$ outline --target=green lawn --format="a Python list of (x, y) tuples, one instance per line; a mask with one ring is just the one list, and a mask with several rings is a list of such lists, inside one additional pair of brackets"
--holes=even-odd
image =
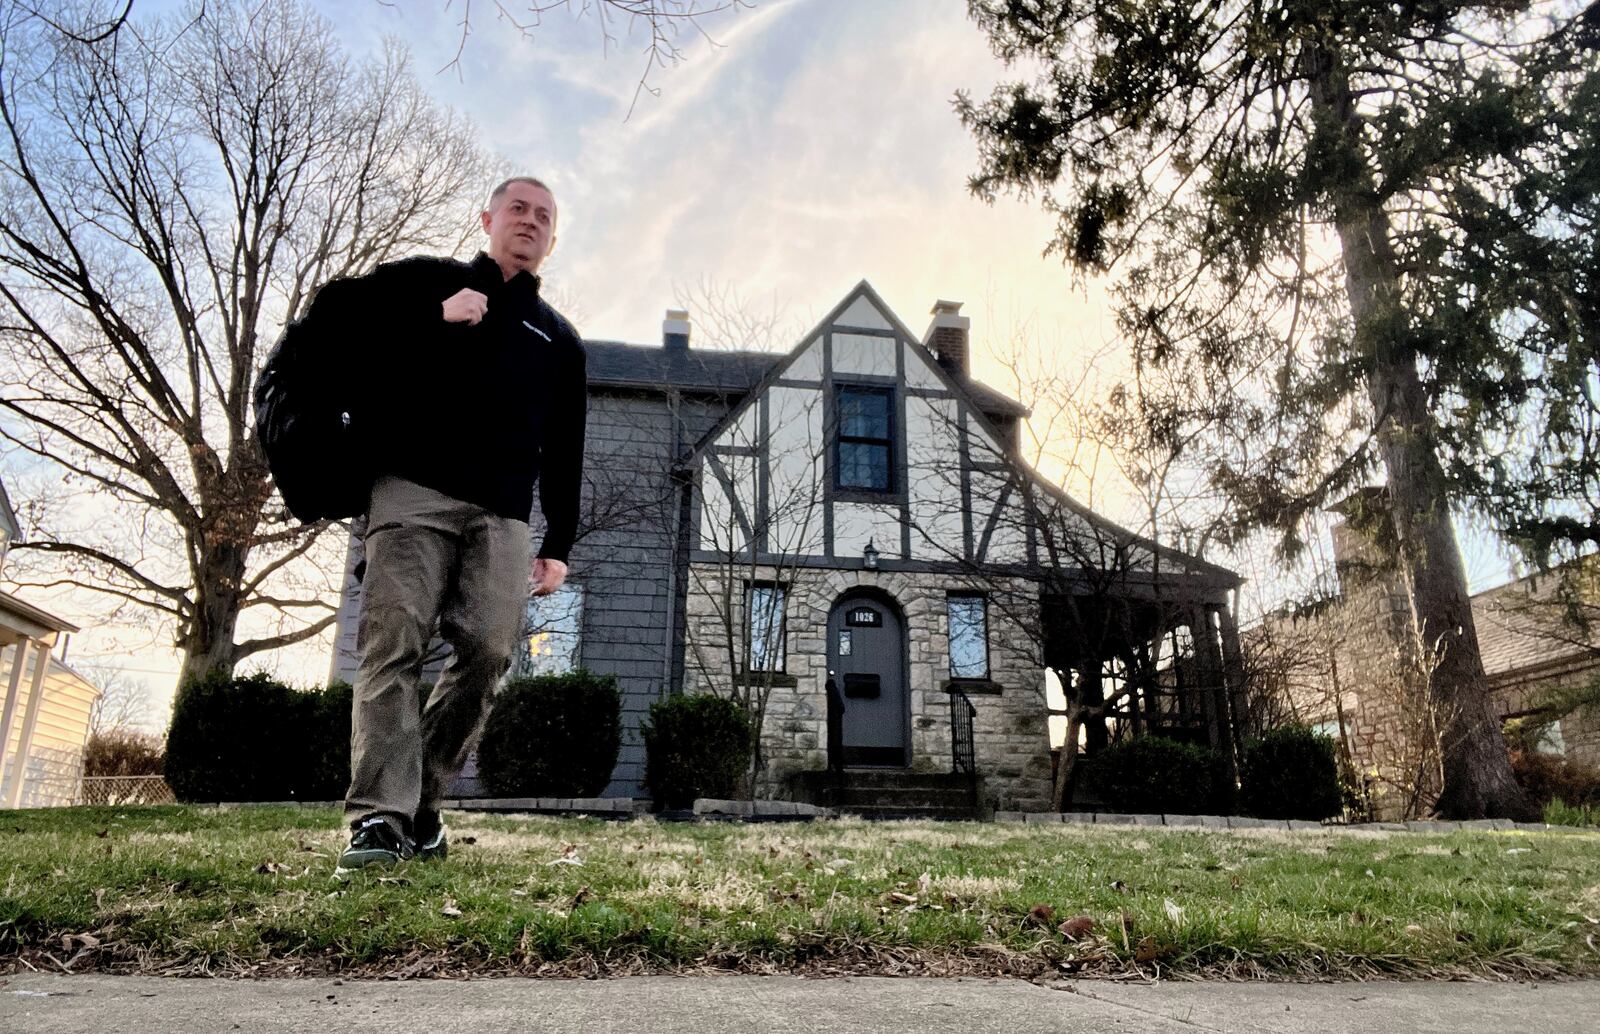
[(702, 824), (453, 816), (451, 860), (361, 873), (344, 885), (330, 877), (343, 837), (335, 811), (317, 809), (160, 807), (24, 811), (0, 815), (0, 968), (130, 969), (150, 972), (615, 973), (698, 970), (1052, 975), (1123, 972), (1302, 976), (1492, 974), (1515, 976), (1600, 973), (1600, 833), (1301, 833), (925, 823)]

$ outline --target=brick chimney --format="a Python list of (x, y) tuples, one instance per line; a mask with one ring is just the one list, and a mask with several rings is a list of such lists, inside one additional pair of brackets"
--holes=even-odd
[(664, 349), (669, 352), (687, 352), (689, 348), (690, 334), (690, 323), (688, 311), (683, 309), (667, 309), (662, 327)]
[(962, 302), (937, 300), (931, 311), (933, 319), (924, 337), (924, 343), (932, 352), (941, 366), (953, 376), (959, 378), (967, 378), (970, 372), (969, 349), (970, 318), (959, 315)]

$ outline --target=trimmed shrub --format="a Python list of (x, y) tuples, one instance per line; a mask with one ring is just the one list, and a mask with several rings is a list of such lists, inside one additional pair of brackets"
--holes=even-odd
[(114, 730), (109, 732), (94, 734), (87, 741), (84, 752), (84, 776), (89, 777), (138, 776), (162, 775), (164, 762), (164, 743), (158, 735), (128, 730)]
[(1208, 814), (1218, 807), (1215, 776), (1220, 764), (1216, 752), (1208, 747), (1180, 742), (1160, 736), (1142, 736), (1113, 745), (1087, 761), (1086, 779), (1107, 805), (1116, 810), (1135, 813)]
[(349, 687), (340, 685), (324, 691), (298, 691), (262, 673), (239, 677), (216, 671), (179, 689), (167, 735), (165, 777), (181, 801), (337, 800), (347, 789), (351, 699)]
[(1246, 814), (1265, 819), (1297, 819), (1314, 821), (1340, 814), (1343, 806), (1343, 795), (1333, 739), (1302, 725), (1289, 725), (1272, 730), (1246, 746), (1241, 767), (1241, 802)]
[(477, 752), (479, 776), (490, 793), (498, 797), (595, 797), (602, 793), (610, 780), (620, 749), (620, 697), (614, 676), (599, 676), (580, 669), (569, 674), (512, 679), (498, 692)]
[(344, 798), (350, 784), (350, 757), (353, 697), (353, 688), (341, 680), (320, 691), (304, 691), (296, 694), (296, 703), (301, 716), (297, 737), (285, 745), (286, 749), (299, 757), (297, 778), (291, 785), (293, 799), (316, 801), (336, 801)]
[(753, 730), (747, 713), (734, 701), (707, 694), (675, 695), (653, 704), (641, 730), (646, 747), (646, 773), (644, 782), (659, 808), (678, 809), (690, 807), (696, 798), (730, 799), (736, 796), (749, 766), (753, 749)]

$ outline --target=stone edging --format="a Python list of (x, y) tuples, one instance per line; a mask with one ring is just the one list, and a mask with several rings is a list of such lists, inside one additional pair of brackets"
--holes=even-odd
[(1299, 831), (1451, 832), (1469, 830), (1594, 832), (1587, 828), (1534, 823), (1520, 823), (1505, 819), (1490, 819), (1463, 821), (1443, 821), (1429, 820), (1351, 824), (1326, 823), (1302, 820), (1268, 820), (1236, 816), (1137, 814), (1073, 812), (1063, 813), (1041, 812), (997, 811), (994, 821), (1033, 824), (1084, 824), (1149, 827), (1154, 826), (1225, 829), (1265, 829)]

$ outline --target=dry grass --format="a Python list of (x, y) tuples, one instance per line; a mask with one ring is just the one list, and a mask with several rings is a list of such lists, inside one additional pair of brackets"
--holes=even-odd
[[(1045, 976), (1071, 973), (1310, 977), (1395, 975), (1520, 976), (1590, 973), (1600, 965), (1600, 834), (1470, 832), (1451, 834), (1176, 830), (844, 821), (797, 825), (673, 824), (452, 815), (452, 856), (446, 865), (409, 865), (335, 885), (329, 877), (343, 837), (333, 811), (170, 807), (11, 813), (0, 849), (0, 958), (15, 966), (193, 972), (343, 972), (377, 974), (672, 972), (945, 973)], [(1062, 934), (1060, 924), (1079, 916), (1094, 926)]]

